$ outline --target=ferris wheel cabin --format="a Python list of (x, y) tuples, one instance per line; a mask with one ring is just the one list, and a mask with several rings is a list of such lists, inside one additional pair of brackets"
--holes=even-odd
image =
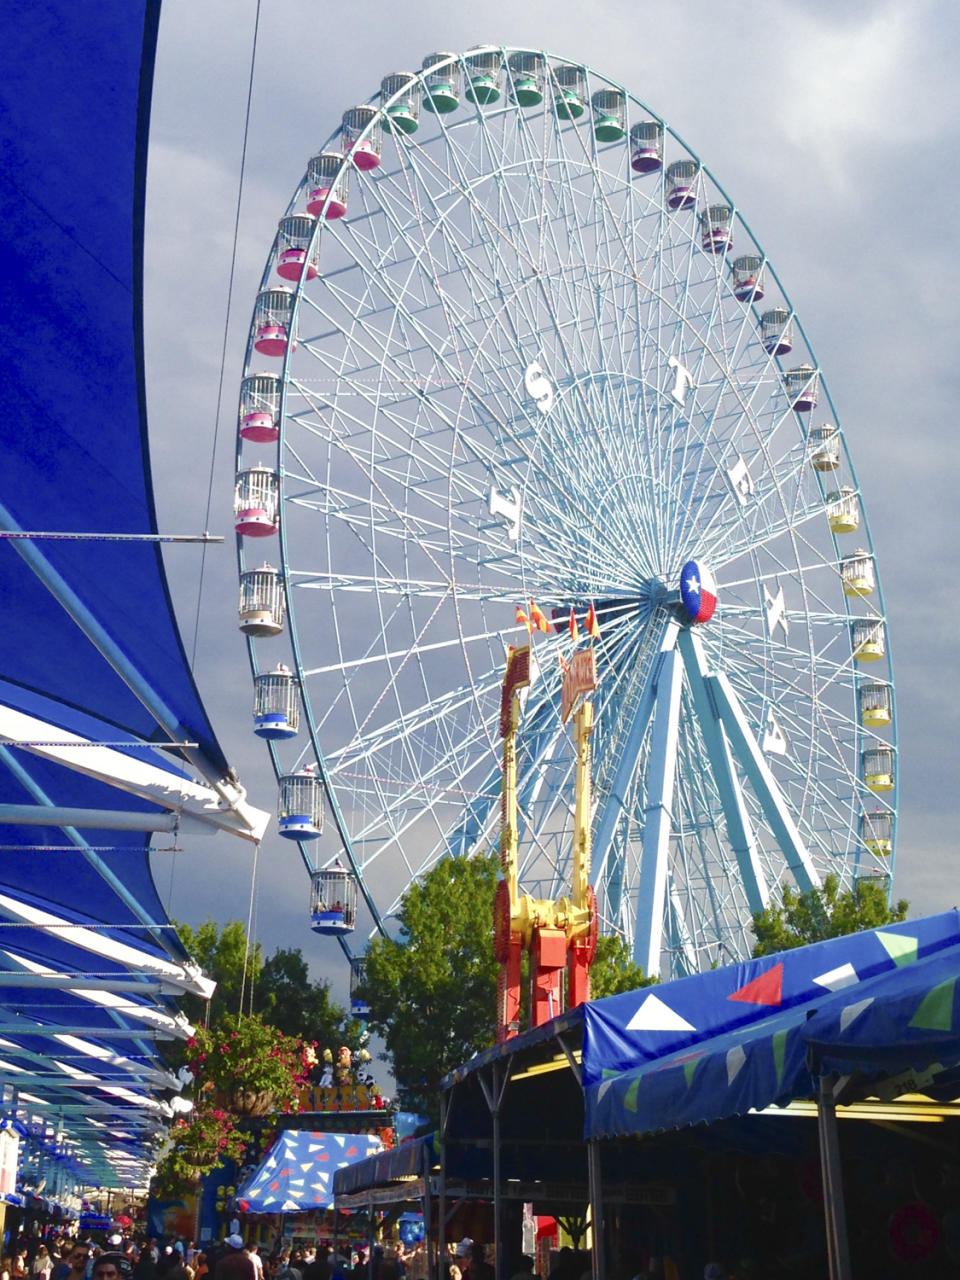
[(267, 563), (258, 569), (246, 570), (240, 576), (239, 613), (239, 628), (244, 634), (258, 638), (268, 638), (278, 635), (284, 630), (285, 604), (280, 573)]
[(626, 135), (626, 106), (625, 93), (620, 89), (606, 88), (597, 91), (593, 94), (591, 102), (594, 118), (594, 136), (600, 143), (612, 143), (621, 141)]
[(467, 82), (464, 93), (467, 100), (477, 105), (489, 105), (498, 101), (501, 95), (500, 80), (502, 65), (502, 55), (499, 50), (490, 50), (467, 55), (465, 59)]
[(240, 471), (237, 475), (235, 494), (235, 529), (238, 534), (248, 537), (266, 537), (276, 533), (279, 526), (279, 482), (277, 474), (266, 466), (260, 465)]
[(783, 372), (784, 386), (794, 412), (803, 413), (811, 411), (817, 405), (819, 373), (812, 366), (802, 365)]
[(894, 750), (888, 746), (865, 748), (862, 753), (863, 783), (871, 790), (877, 792), (886, 792), (894, 789)]
[(880, 856), (890, 856), (893, 848), (894, 814), (888, 810), (880, 809), (860, 815), (860, 833), (863, 844), (871, 852)]
[[(260, 354), (273, 357), (282, 357), (286, 354), (290, 337), (294, 304), (294, 293), (284, 285), (263, 290), (257, 296), (254, 311), (254, 347)], [(294, 340), (293, 349), (297, 346)]]
[(577, 120), (584, 114), (587, 84), (585, 71), (583, 67), (571, 64), (560, 64), (555, 67), (553, 73), (555, 82), (554, 97), (555, 111), (561, 120)]
[(314, 217), (301, 214), (287, 215), (279, 221), (277, 243), (278, 253), (276, 271), (282, 278), (294, 281), (302, 279), (311, 280), (317, 277), (319, 258), (319, 240), (315, 243), (311, 253), (310, 247), (314, 240), (316, 221)]
[(274, 671), (256, 675), (254, 681), (254, 733), (265, 740), (286, 740), (296, 736), (299, 728), (299, 703), (297, 681), (289, 669), (281, 663)]
[(858, 689), (858, 699), (861, 723), (870, 728), (888, 726), (892, 721), (892, 690), (889, 684), (881, 682), (862, 683)]
[(337, 860), (331, 867), (311, 874), (311, 901), (310, 905), (311, 925), (313, 931), (325, 936), (340, 936), (354, 931), (356, 920), (357, 894), (356, 882)]
[(870, 595), (876, 588), (876, 576), (873, 556), (863, 549), (858, 549), (850, 555), (843, 557), (840, 563), (841, 576), (844, 594), (854, 597), (864, 597)]
[(764, 295), (762, 265), (762, 258), (756, 255), (744, 255), (735, 259), (732, 264), (733, 289), (734, 295), (739, 301), (746, 303), (755, 303), (760, 301)]
[(343, 113), (341, 128), (344, 152), (348, 156), (359, 171), (366, 172), (376, 169), (380, 165), (382, 156), (382, 136), (381, 113), (374, 107), (367, 105), (360, 105), (348, 109)]
[(327, 220), (335, 220), (344, 216), (347, 210), (349, 169), (345, 163), (343, 153), (328, 151), (313, 157), (308, 163), (307, 178), (309, 191), (307, 212), (314, 217), (322, 216)]
[(772, 356), (781, 356), (787, 354), (792, 350), (793, 344), (792, 328), (790, 324), (790, 314), (785, 308), (777, 307), (764, 312), (760, 319), (761, 340), (765, 350)]
[(279, 425), (281, 380), (273, 374), (256, 373), (245, 377), (241, 381), (239, 417), (239, 434), (244, 439), (259, 443), (275, 443), (279, 436)]
[(370, 1008), (368, 1003), (361, 993), (366, 977), (366, 956), (356, 956), (351, 958), (350, 965), (350, 1007), (351, 1015), (357, 1019), (364, 1020), (369, 1017)]
[(408, 135), (415, 133), (419, 126), (419, 88), (417, 76), (410, 72), (399, 72), (385, 77), (381, 82), (381, 101), (386, 104), (383, 116), (383, 128), (390, 132), (396, 132)]
[(811, 462), (815, 470), (822, 472), (833, 471), (839, 469), (840, 449), (840, 437), (838, 428), (830, 424), (824, 424), (818, 427), (810, 429), (808, 433), (808, 444)]
[(456, 54), (448, 52), (438, 52), (425, 56), (422, 65), (422, 75), (424, 87), (423, 102), (424, 108), (436, 114), (447, 114), (457, 109), (460, 101), (461, 81), (461, 70)]
[(508, 58), (508, 68), (510, 83), (510, 97), (518, 106), (527, 108), (540, 105), (543, 99), (543, 86), (545, 66), (544, 56), (538, 52), (521, 51), (510, 54)]
[(313, 766), (309, 766), (292, 774), (284, 775), (280, 778), (278, 812), (279, 834), (284, 838), (301, 841), (317, 839), (322, 834), (323, 818), (323, 788)]
[(699, 216), (701, 231), (701, 246), (707, 252), (715, 254), (723, 254), (733, 247), (732, 224), (733, 209), (729, 206), (724, 204), (714, 204), (702, 211)]
[(883, 621), (867, 618), (854, 619), (851, 625), (851, 640), (854, 659), (859, 663), (883, 660), (886, 654), (885, 634)]
[(658, 171), (662, 168), (663, 152), (663, 126), (661, 122), (652, 119), (638, 122), (630, 129), (631, 166), (634, 171), (643, 175)]
[(693, 208), (696, 203), (696, 183), (700, 168), (699, 162), (690, 158), (671, 163), (666, 169), (667, 203), (670, 209), (676, 211)]
[(856, 532), (860, 524), (860, 509), (855, 489), (850, 486), (844, 486), (840, 490), (829, 493), (826, 498), (828, 522), (832, 531), (837, 534)]

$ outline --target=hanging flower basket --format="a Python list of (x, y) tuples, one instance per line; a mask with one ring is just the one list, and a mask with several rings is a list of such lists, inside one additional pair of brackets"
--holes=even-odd
[(213, 1091), (212, 1096), (214, 1104), (239, 1116), (262, 1117), (271, 1113), (275, 1108), (275, 1094), (269, 1090), (257, 1090), (238, 1087), (231, 1090), (219, 1088)]

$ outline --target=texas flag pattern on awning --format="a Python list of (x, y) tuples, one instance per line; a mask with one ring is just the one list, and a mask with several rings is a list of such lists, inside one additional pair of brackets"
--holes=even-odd
[(384, 1147), (379, 1137), (367, 1134), (338, 1134), (284, 1129), (279, 1135), (261, 1165), (240, 1189), (237, 1197), (241, 1213), (287, 1213), (333, 1207), (333, 1175), (337, 1170), (380, 1152)]

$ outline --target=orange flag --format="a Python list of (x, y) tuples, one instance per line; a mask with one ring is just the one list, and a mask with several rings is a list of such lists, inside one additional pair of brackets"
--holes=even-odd
[(595, 639), (600, 637), (600, 630), (593, 602), (591, 602), (588, 611), (586, 619), (586, 628), (589, 635)]
[(525, 625), (528, 631), (528, 635), (532, 635), (533, 627), (533, 623), (530, 617), (517, 605), (515, 619), (517, 625)]
[(573, 607), (571, 606), (569, 618), (569, 629), (571, 637), (575, 643), (579, 638), (579, 629)]
[(548, 633), (551, 629), (551, 625), (543, 613), (533, 600), (530, 600), (530, 621), (536, 626), (538, 630), (544, 633)]

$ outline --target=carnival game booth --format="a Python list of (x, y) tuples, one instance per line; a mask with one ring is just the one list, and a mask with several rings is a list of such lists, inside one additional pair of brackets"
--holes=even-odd
[(445, 1220), (445, 1171), (456, 1166), (467, 1188), (485, 1189), (493, 1205), (499, 1275), (509, 1275), (518, 1249), (518, 1201), (534, 1202), (537, 1211), (590, 1219), (595, 1280), (624, 1265), (633, 1274), (656, 1259), (666, 1275), (700, 1276), (707, 1261), (831, 1277), (951, 1275), (960, 1267), (960, 1091), (960, 912), (952, 912), (829, 941), (588, 1004), (475, 1058), (444, 1081), (441, 1120), (440, 1224)]
[(336, 1224), (332, 1218), (334, 1173), (383, 1150), (383, 1143), (379, 1137), (367, 1134), (314, 1132), (306, 1130), (282, 1130), (261, 1164), (238, 1190), (235, 1203), (240, 1214), (280, 1216), (279, 1233), (293, 1242), (310, 1246), (337, 1239)]

